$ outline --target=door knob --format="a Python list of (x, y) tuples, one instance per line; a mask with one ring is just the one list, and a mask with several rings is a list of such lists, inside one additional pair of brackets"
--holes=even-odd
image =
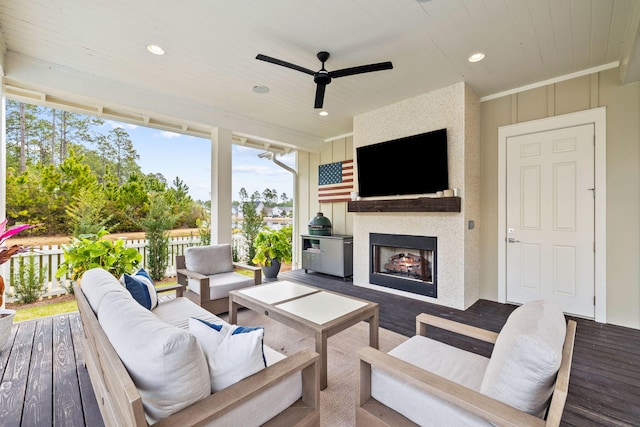
[(521, 241), (514, 239), (516, 238), (510, 237), (506, 240), (510, 243), (517, 243)]

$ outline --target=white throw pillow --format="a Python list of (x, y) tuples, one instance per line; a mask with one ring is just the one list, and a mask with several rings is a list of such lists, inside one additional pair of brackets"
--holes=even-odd
[(133, 298), (142, 306), (149, 310), (156, 308), (158, 304), (158, 296), (153, 281), (147, 272), (142, 268), (132, 275), (130, 275), (125, 273), (120, 279), (120, 283), (124, 285), (126, 289), (130, 292)]
[(250, 328), (225, 324), (213, 324), (200, 319), (190, 318), (189, 323), (189, 331), (196, 337), (202, 348), (208, 363), (211, 385), (211, 392), (214, 393), (227, 387), (265, 368), (266, 364), (263, 348), (264, 329), (260, 327)]
[(535, 416), (543, 416), (552, 393), (556, 375), (560, 365), (566, 330), (566, 323), (563, 313), (559, 307), (551, 303), (543, 301), (534, 301), (518, 307), (509, 317), (505, 325), (499, 334), (480, 389), (482, 393)]
[(187, 248), (185, 251), (185, 264), (187, 269), (207, 276), (222, 273), (233, 272), (233, 263), (230, 243), (217, 245), (194, 247)]

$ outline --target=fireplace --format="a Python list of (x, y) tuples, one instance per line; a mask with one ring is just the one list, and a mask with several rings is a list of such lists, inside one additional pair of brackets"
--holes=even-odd
[(435, 298), (437, 297), (437, 238), (428, 236), (370, 233), (369, 237), (370, 247), (370, 258), (369, 279), (370, 283)]

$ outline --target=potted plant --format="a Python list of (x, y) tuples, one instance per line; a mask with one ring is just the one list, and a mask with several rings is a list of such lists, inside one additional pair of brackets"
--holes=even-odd
[(139, 266), (142, 256), (135, 248), (126, 248), (124, 240), (113, 241), (102, 238), (109, 233), (103, 228), (98, 233), (82, 235), (78, 238), (74, 238), (70, 245), (63, 245), (64, 261), (56, 272), (56, 279), (68, 275), (72, 281), (77, 281), (85, 271), (96, 267), (103, 268), (118, 279), (125, 273), (131, 273)]
[(286, 226), (279, 230), (275, 230), (268, 227), (259, 232), (254, 241), (254, 247), (256, 251), (253, 262), (262, 266), (263, 273), (266, 278), (276, 278), (281, 266), (281, 262), (291, 262), (292, 254), (292, 226)]
[[(0, 223), (0, 265), (8, 261), (14, 254), (26, 251), (26, 248), (20, 245), (13, 245), (9, 247), (5, 245), (6, 240), (24, 230), (35, 227), (27, 224), (23, 225), (16, 225), (8, 229), (6, 228), (7, 222), (7, 218)], [(10, 335), (13, 323), (13, 319), (15, 315), (15, 310), (4, 309), (4, 295), (5, 287), (4, 278), (0, 275), (0, 349), (1, 351)]]

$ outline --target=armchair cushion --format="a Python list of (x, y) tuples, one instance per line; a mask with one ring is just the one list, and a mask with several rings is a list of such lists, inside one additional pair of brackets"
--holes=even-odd
[(535, 301), (520, 306), (511, 314), (497, 338), (480, 390), (484, 394), (536, 416), (543, 416), (553, 389), (555, 378), (561, 362), (566, 330), (565, 318), (560, 308), (551, 303), (543, 301)]
[(208, 363), (211, 386), (211, 392), (215, 393), (265, 368), (266, 362), (263, 347), (264, 328), (249, 328), (225, 324), (213, 324), (200, 319), (191, 318), (189, 322), (189, 331), (196, 337), (202, 348)]
[(233, 264), (230, 244), (220, 244), (218, 245), (196, 247), (190, 247), (185, 250), (185, 265), (187, 269), (207, 276), (222, 273), (233, 272)]
[[(254, 279), (235, 272), (227, 272), (208, 276), (210, 286), (209, 299), (214, 300), (228, 297), (229, 291), (240, 289), (252, 286), (255, 284)], [(188, 279), (188, 289), (200, 295), (200, 280), (194, 279)]]
[[(486, 426), (491, 424), (476, 416), (438, 398), (426, 393), (388, 373), (374, 367), (371, 374), (371, 396), (386, 406), (391, 408), (420, 425)], [(456, 348), (435, 340), (421, 336), (414, 336), (389, 352), (393, 356), (426, 370), (434, 373), (471, 389), (479, 391), (487, 364), (490, 360), (485, 357)]]
[(126, 288), (137, 302), (144, 307), (149, 310), (156, 308), (158, 304), (158, 296), (153, 281), (147, 272), (142, 268), (132, 275), (124, 273), (120, 280), (120, 281)]

